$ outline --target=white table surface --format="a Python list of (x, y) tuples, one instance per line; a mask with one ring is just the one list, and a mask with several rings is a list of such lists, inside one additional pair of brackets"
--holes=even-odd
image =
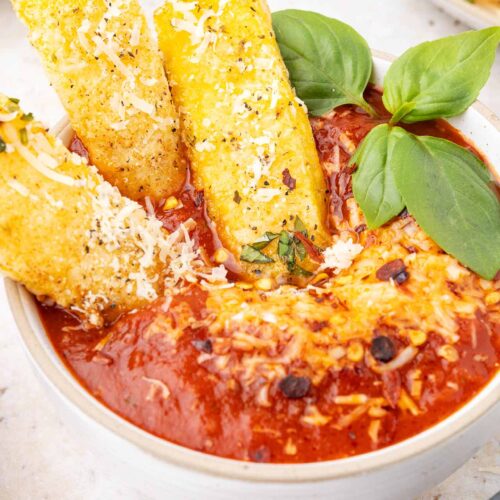
[[(16, 328), (7, 304), (4, 290), (0, 285), (0, 500), (32, 499), (79, 500), (138, 500), (143, 498), (139, 492), (125, 491), (118, 477), (97, 457), (90, 454), (85, 444), (69, 425), (62, 421), (38, 384), (23, 351)], [(304, 8), (320, 11), (336, 17), (354, 26), (368, 41), (371, 47), (397, 54), (422, 41), (460, 32), (467, 28), (424, 0), (270, 0), (273, 10), (287, 7)], [(48, 125), (52, 125), (62, 116), (63, 111), (40, 66), (35, 53), (25, 38), (25, 31), (13, 14), (9, 2), (0, 0), (0, 92), (21, 98), (24, 108), (33, 112)], [(487, 500), (500, 490), (500, 435), (489, 443), (467, 464), (442, 484), (422, 497), (427, 500)], [(490, 81), (481, 94), (482, 101), (500, 116), (500, 57), (497, 58)], [(150, 10), (153, 0), (145, 0)]]

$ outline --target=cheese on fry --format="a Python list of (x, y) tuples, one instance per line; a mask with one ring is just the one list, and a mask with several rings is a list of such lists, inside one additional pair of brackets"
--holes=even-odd
[(144, 15), (137, 0), (12, 0), (20, 18), (29, 26), (31, 42), (38, 50), (49, 77), (69, 115), (72, 126), (89, 151), (91, 159), (107, 180), (117, 186), (124, 195), (137, 200), (148, 196), (158, 199), (166, 197), (181, 188), (185, 179), (185, 165), (181, 158), (179, 145), (178, 116), (173, 104), (159, 53), (153, 41)]
[(23, 284), (32, 292), (84, 316), (94, 325), (102, 322), (102, 314), (112, 310), (116, 313), (132, 310), (156, 299), (163, 290), (162, 272), (165, 267), (166, 256), (173, 245), (159, 221), (148, 217), (140, 205), (122, 196), (79, 156), (66, 150), (59, 140), (48, 135), (41, 124), (32, 120), (32, 115), (23, 115), (16, 104), (0, 94), (0, 271)]
[[(240, 256), (243, 246), (259, 240), (265, 233), (293, 229), (295, 216), (301, 218), (315, 242), (320, 245), (327, 241), (325, 195), (325, 184), (306, 110), (295, 96), (273, 32), (269, 11), (262, 0), (202, 0), (195, 2), (180, 0), (169, 0), (155, 14), (155, 21), (175, 104), (181, 112), (182, 127), (197, 188), (204, 191), (209, 213), (225, 246), (236, 256)], [(284, 271), (276, 255), (276, 241), (265, 250), (276, 262), (258, 267), (242, 262), (243, 269), (250, 275), (254, 272), (276, 275)]]

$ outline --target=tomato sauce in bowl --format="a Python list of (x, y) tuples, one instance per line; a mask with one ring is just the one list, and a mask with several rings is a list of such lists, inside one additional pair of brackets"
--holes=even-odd
[[(349, 295), (344, 288), (327, 295), (320, 290), (321, 282), (313, 284), (304, 299), (324, 309), (326, 316), (300, 318), (300, 333), (305, 327), (312, 342), (295, 357), (288, 354), (294, 342), (279, 314), (266, 319), (277, 322), (275, 340), (270, 329), (249, 324), (243, 332), (230, 323), (215, 331), (214, 294), (219, 293), (231, 301), (243, 293), (250, 309), (274, 305), (276, 297), (238, 289), (237, 273), (229, 274), (235, 289), (209, 292), (192, 283), (167, 301), (163, 299), (145, 309), (121, 317), (101, 329), (87, 330), (77, 318), (59, 308), (39, 305), (41, 319), (56, 350), (79, 382), (98, 400), (130, 422), (155, 435), (188, 448), (223, 457), (256, 462), (283, 463), (314, 462), (347, 457), (379, 449), (409, 438), (449, 416), (475, 395), (498, 372), (500, 351), (500, 318), (497, 283), (486, 283), (475, 276), (467, 278), (471, 288), (486, 299), (477, 299), (482, 306), (457, 321), (453, 346), (440, 331), (428, 331), (421, 340), (419, 330), (398, 328), (382, 312), (368, 336), (345, 336), (341, 343), (331, 332), (334, 328), (329, 322), (328, 307), (344, 321), (352, 314), (369, 316), (370, 312), (350, 310)], [(342, 106), (326, 117), (311, 120), (320, 158), (328, 178), (331, 225), (334, 231), (349, 231), (368, 248), (385, 241), (379, 232), (368, 231), (362, 222), (353, 218), (350, 157), (361, 140), (375, 126), (388, 120), (378, 90), (370, 87), (365, 96), (381, 116), (373, 119), (355, 106)], [(169, 232), (190, 218), (196, 221), (190, 235), (209, 262), (220, 243), (205, 210), (203, 195), (187, 182), (174, 208), (165, 210), (164, 203), (152, 207)], [(439, 120), (407, 127), (414, 133), (442, 137), (477, 152), (447, 121)], [(401, 267), (402, 284), (396, 285), (398, 294), (411, 296), (411, 300), (425, 301), (431, 298), (416, 296), (412, 286), (417, 270)], [(444, 284), (452, 302), (463, 298), (464, 290), (451, 279)], [(375, 283), (403, 258), (395, 254), (370, 279)], [(404, 212), (395, 222), (398, 231), (408, 231), (411, 218)], [(242, 367), (260, 362), (264, 368), (250, 379)], [(418, 256), (420, 249), (400, 243), (403, 257)], [(336, 279), (341, 287), (349, 287), (349, 271)], [(85, 155), (83, 147), (76, 138), (72, 144), (72, 150)], [(270, 374), (265, 365), (275, 362), (270, 382), (263, 380)]]

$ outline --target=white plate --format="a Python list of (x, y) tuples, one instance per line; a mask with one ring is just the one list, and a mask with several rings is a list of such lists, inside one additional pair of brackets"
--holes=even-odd
[(488, 7), (477, 5), (470, 3), (466, 0), (432, 0), (433, 3), (440, 7), (452, 16), (458, 19), (467, 25), (474, 28), (479, 29), (494, 26), (500, 26), (500, 8), (494, 7)]

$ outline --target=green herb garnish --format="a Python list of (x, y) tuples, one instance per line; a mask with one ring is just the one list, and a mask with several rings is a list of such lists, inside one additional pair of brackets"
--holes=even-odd
[[(455, 116), (462, 113), (474, 102), (489, 76), (500, 39), (500, 26), (424, 43), (410, 49), (394, 62), (385, 77), (383, 99), (384, 105), (392, 115), (390, 123), (376, 126), (361, 143), (350, 162), (358, 167), (353, 176), (353, 194), (365, 216), (368, 226), (373, 229), (381, 226), (399, 214), (405, 207), (427, 234), (446, 251), (484, 278), (493, 279), (500, 267), (500, 203), (491, 187), (493, 181), (484, 164), (466, 149), (442, 139), (415, 136), (395, 125)], [(335, 20), (309, 12), (285, 11), (274, 14), (273, 19), (278, 41), (298, 96), (306, 102), (312, 114), (321, 115), (342, 104), (355, 104), (371, 112), (361, 101), (372, 66), (366, 42), (351, 28)], [(296, 254), (300, 257), (304, 252), (294, 244), (292, 264)]]
[(251, 244), (251, 245), (254, 249), (261, 250), (265, 248), (273, 241), (280, 236), (279, 235), (279, 234), (268, 232), (266, 232), (263, 237), (259, 240)]
[[(309, 272), (302, 268), (297, 264), (297, 260), (303, 261), (307, 256), (307, 252), (302, 242), (294, 235), (286, 231), (281, 231), (278, 246), (278, 255), (287, 265), (288, 271), (292, 274), (298, 276), (310, 276)], [(301, 228), (303, 224), (297, 216), (296, 221), (296, 228), (297, 226), (297, 218), (299, 221), (298, 227)], [(302, 230), (297, 232), (308, 234), (304, 226)]]
[(306, 227), (302, 220), (298, 216), (295, 217), (294, 227), (294, 231), (297, 232), (301, 233), (305, 236), (307, 237), (308, 235)]
[(487, 279), (493, 279), (500, 267), (500, 204), (492, 188), (490, 176), (484, 164), (472, 153), (447, 140), (431, 137), (418, 137), (399, 129), (401, 135), (394, 149), (392, 160), (396, 183), (408, 210), (415, 218), (419, 225), (438, 245), (465, 265)]
[(273, 25), (282, 55), (289, 71), (291, 80), (299, 98), (303, 100), (312, 115), (320, 116), (343, 104), (354, 104), (364, 109), (371, 115), (377, 114), (365, 100), (363, 94), (372, 72), (372, 62), (371, 53), (367, 43), (354, 29), (342, 22), (316, 13), (297, 10), (284, 10), (273, 14)]
[(439, 118), (451, 117), (463, 113), (477, 98), (480, 91), (487, 81), (495, 58), (497, 47), (500, 41), (500, 27), (493, 27), (477, 31), (472, 31), (421, 44), (408, 50), (392, 64), (385, 77), (383, 99), (385, 106), (393, 115), (391, 123), (411, 123)]
[(302, 277), (310, 277), (314, 274), (313, 273), (303, 268), (297, 264), (293, 263), (288, 265), (288, 270), (292, 275)]
[(0, 153), (1, 153), (6, 151), (6, 147), (7, 147), (5, 142), (4, 142), (2, 138), (0, 138)]
[(21, 120), (26, 121), (28, 122), (33, 120), (34, 118), (34, 117), (33, 113), (29, 112), (31, 113), (23, 113), (21, 116)]
[(19, 130), (19, 135), (21, 142), (23, 145), (27, 145), (29, 141), (28, 140), (28, 133), (26, 128), (23, 128)]
[(397, 138), (393, 128), (385, 123), (374, 128), (366, 137), (351, 159), (351, 164), (364, 164), (353, 175), (353, 192), (357, 202), (364, 213), (367, 224), (371, 230), (384, 224), (397, 215), (405, 208), (405, 204), (396, 185), (391, 164), (392, 150)]
[(297, 261), (302, 261), (306, 259), (307, 255), (307, 251), (304, 245), (296, 235), (298, 233), (307, 238), (307, 230), (301, 219), (295, 216), (294, 232), (290, 232), (284, 230), (279, 233), (266, 232), (259, 240), (249, 245), (244, 245), (240, 258), (243, 261), (253, 263), (270, 263), (275, 262), (272, 258), (266, 255), (261, 251), (278, 238), (278, 243), (276, 251), (279, 258), (285, 263), (290, 274), (297, 276), (310, 277), (311, 273), (297, 264)]
[(259, 250), (250, 245), (243, 246), (240, 258), (243, 261), (251, 263), (271, 263), (275, 261), (263, 253)]
[(293, 249), (292, 242), (293, 244), (293, 239), (287, 231), (282, 231), (279, 236), (278, 249), (278, 255), (285, 261), (290, 263), (293, 259)]

